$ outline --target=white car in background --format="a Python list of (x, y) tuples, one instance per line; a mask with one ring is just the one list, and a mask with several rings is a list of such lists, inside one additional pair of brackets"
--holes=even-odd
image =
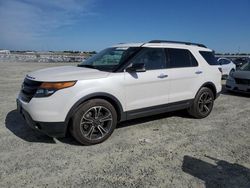
[(223, 77), (227, 77), (230, 73), (231, 71), (235, 71), (236, 70), (236, 66), (230, 59), (224, 58), (218, 58), (218, 60), (217, 60), (220, 65), (221, 65), (222, 71), (222, 75)]

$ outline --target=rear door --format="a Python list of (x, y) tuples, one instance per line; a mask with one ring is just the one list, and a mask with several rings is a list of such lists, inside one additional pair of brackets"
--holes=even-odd
[(144, 48), (131, 62), (131, 64), (144, 63), (146, 68), (146, 72), (132, 72), (134, 73), (125, 72), (125, 76), (126, 102), (126, 106), (128, 111), (150, 107), (168, 103), (168, 99), (169, 87), (170, 84), (168, 78), (168, 71), (166, 68), (166, 58), (164, 49), (160, 48)]
[(191, 52), (187, 49), (181, 49), (169, 48), (165, 50), (167, 55), (168, 60), (168, 64), (167, 64), (169, 76), (170, 85), (169, 98), (169, 103), (171, 103), (183, 101), (191, 99), (193, 99), (195, 94), (196, 94), (198, 85), (200, 85), (203, 79), (199, 79), (203, 73), (197, 61)]

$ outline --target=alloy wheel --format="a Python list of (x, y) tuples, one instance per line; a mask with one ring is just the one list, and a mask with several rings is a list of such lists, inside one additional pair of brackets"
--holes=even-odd
[(97, 140), (101, 139), (108, 134), (111, 129), (113, 123), (113, 119), (112, 114), (110, 110), (102, 106), (94, 106), (87, 110), (83, 115), (80, 122), (80, 127), (81, 133), (86, 139), (91, 140)]
[(203, 92), (205, 93), (202, 93), (198, 101), (198, 108), (200, 113), (202, 114), (206, 114), (210, 112), (213, 106), (213, 99), (212, 95), (208, 92)]

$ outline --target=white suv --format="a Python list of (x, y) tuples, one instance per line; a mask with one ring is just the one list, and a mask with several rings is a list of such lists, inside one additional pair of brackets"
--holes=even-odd
[(18, 109), (24, 117), (30, 126), (52, 137), (63, 137), (69, 130), (80, 143), (88, 145), (100, 143), (105, 140), (111, 135), (115, 128), (117, 123), (122, 121), (176, 110), (187, 109), (190, 115), (196, 118), (203, 118), (209, 115), (213, 107), (214, 100), (217, 98), (221, 90), (221, 70), (213, 54), (213, 51), (200, 44), (157, 40), (146, 43), (120, 44), (106, 49), (91, 58), (76, 66), (64, 66), (39, 70), (28, 74), (24, 80), (17, 102)]

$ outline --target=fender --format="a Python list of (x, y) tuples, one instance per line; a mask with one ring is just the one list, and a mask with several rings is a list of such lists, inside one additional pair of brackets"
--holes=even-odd
[(196, 96), (202, 87), (207, 87), (211, 89), (214, 95), (215, 99), (219, 97), (220, 93), (218, 93), (216, 87), (214, 83), (210, 82), (207, 82), (205, 83), (201, 86), (196, 94)]
[(116, 109), (119, 120), (120, 121), (124, 121), (126, 118), (126, 112), (125, 114), (122, 106), (120, 102), (117, 98), (110, 94), (102, 92), (96, 92), (98, 93), (93, 93), (85, 96), (83, 97), (74, 104), (69, 111), (66, 117), (65, 122), (69, 123), (70, 118), (72, 117), (82, 103), (91, 99), (96, 98), (107, 99), (114, 107)]

